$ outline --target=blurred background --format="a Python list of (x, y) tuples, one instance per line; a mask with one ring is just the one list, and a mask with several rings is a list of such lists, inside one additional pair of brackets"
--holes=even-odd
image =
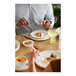
[(61, 4), (52, 4), (54, 13), (55, 21), (54, 28), (62, 27), (61, 26)]

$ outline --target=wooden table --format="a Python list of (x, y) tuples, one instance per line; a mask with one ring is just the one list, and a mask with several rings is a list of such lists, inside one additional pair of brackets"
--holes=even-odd
[[(34, 41), (34, 44), (40, 47), (40, 52), (46, 50), (57, 50), (58, 52), (59, 46), (59, 36), (57, 36), (56, 39), (56, 43), (54, 44), (50, 44), (50, 40), (49, 39), (44, 41)], [(26, 56), (28, 59), (29, 56), (30, 51), (31, 53), (31, 47), (27, 47), (23, 46), (22, 42), (25, 40), (29, 39), (27, 38), (22, 35), (16, 35), (16, 41), (17, 39), (20, 43), (20, 48), (17, 52), (16, 50), (15, 56)], [(44, 70), (44, 69), (40, 67), (35, 64), (37, 72), (38, 71), (39, 72), (43, 72)], [(16, 72), (28, 72), (28, 70), (18, 71), (16, 69)]]

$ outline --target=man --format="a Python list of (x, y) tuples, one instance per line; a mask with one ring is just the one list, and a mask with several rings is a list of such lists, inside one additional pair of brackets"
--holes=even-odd
[[(15, 12), (16, 16), (16, 34), (20, 35), (23, 34), (34, 31), (34, 30), (43, 29), (43, 30), (46, 29), (46, 30), (50, 28), (53, 28), (54, 23), (54, 19), (52, 5), (50, 4), (16, 4), (16, 14)], [(42, 25), (38, 24), (41, 22), (42, 22)]]

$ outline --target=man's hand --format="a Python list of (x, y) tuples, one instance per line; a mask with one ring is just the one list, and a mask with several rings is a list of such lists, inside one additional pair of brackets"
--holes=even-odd
[(45, 29), (48, 30), (50, 28), (51, 22), (48, 20), (44, 20), (43, 23)]
[(21, 27), (19, 26), (25, 25), (29, 25), (29, 22), (24, 18), (22, 18), (18, 21), (17, 26)]

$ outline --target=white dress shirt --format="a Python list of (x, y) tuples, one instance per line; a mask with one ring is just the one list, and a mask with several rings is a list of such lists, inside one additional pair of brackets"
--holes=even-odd
[(39, 25), (39, 22), (41, 22), (45, 20), (48, 20), (52, 22), (51, 26), (49, 27), (52, 28), (53, 28), (54, 22), (54, 18), (52, 6), (51, 4), (16, 4), (15, 8), (16, 6), (15, 13), (16, 19), (15, 17), (16, 23), (18, 22), (20, 18), (24, 17), (30, 24), (31, 25), (24, 25), (20, 27), (16, 26), (16, 33), (19, 34), (23, 34), (34, 31), (34, 30), (43, 29), (45, 28), (41, 25)]

